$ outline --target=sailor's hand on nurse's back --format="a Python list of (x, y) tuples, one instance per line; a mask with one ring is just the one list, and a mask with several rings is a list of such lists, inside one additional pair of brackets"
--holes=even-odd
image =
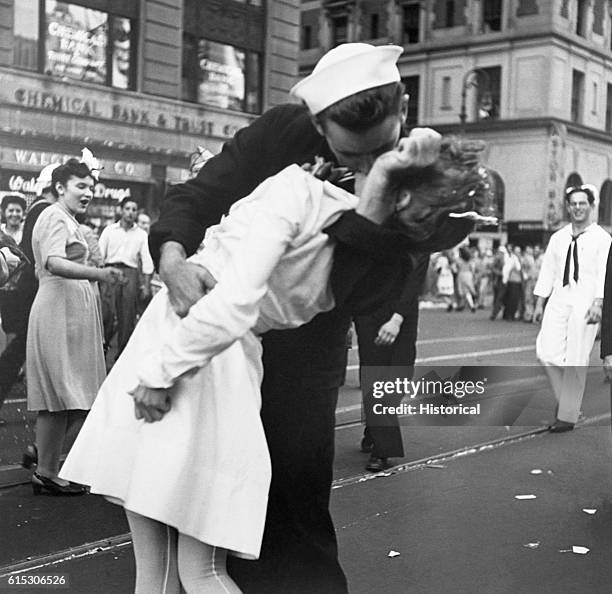
[(164, 243), (159, 268), (161, 278), (168, 288), (168, 294), (170, 302), (176, 314), (181, 317), (186, 316), (191, 306), (216, 285), (216, 279), (206, 268), (186, 261), (184, 252), (179, 244), (170, 245)]

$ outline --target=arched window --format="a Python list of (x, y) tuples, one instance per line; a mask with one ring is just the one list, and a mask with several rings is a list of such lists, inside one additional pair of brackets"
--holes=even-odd
[(599, 196), (598, 217), (598, 224), (606, 226), (612, 226), (612, 180), (608, 179), (602, 184)]

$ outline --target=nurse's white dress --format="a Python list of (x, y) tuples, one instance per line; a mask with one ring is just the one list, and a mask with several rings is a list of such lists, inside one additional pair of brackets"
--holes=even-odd
[[(270, 462), (260, 417), (261, 347), (257, 335), (268, 330), (300, 326), (335, 304), (328, 284), (334, 246), (322, 231), (345, 211), (356, 207), (357, 198), (326, 182), (321, 182), (294, 164), (261, 184), (252, 194), (236, 203), (220, 224), (208, 230), (204, 250), (189, 260), (207, 267), (219, 281), (213, 290), (192, 306), (188, 316), (181, 320), (172, 311), (165, 289), (159, 292), (146, 310), (125, 349), (102, 386), (91, 411), (60, 473), (60, 477), (91, 486), (92, 493), (102, 494), (127, 509), (172, 526), (183, 533), (246, 558), (259, 557), (270, 479)], [(135, 419), (133, 400), (127, 392), (139, 383), (151, 387), (169, 387), (173, 406), (160, 422), (150, 423)]]

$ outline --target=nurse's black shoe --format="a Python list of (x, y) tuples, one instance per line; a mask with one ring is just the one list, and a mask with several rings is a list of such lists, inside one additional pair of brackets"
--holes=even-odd
[(86, 494), (86, 488), (82, 485), (70, 482), (69, 484), (65, 485), (60, 484), (47, 477), (41, 475), (36, 472), (32, 475), (31, 482), (34, 495), (47, 494), (54, 496), (74, 496)]

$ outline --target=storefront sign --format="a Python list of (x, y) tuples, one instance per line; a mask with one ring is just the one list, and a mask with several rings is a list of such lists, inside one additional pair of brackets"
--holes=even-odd
[(78, 90), (42, 90), (19, 85), (11, 89), (11, 81), (2, 81), (0, 88), (0, 100), (19, 106), (57, 113), (82, 117), (93, 117), (118, 122), (191, 134), (227, 138), (231, 138), (241, 128), (248, 124), (250, 120), (247, 116), (224, 117), (216, 113), (211, 113), (204, 117), (196, 114), (195, 110), (187, 109), (172, 109), (172, 104), (161, 107), (152, 101), (133, 102), (128, 99), (113, 98), (104, 92), (84, 94)]
[[(76, 154), (55, 153), (20, 149), (2, 149), (0, 152), (0, 167), (4, 165), (10, 168), (16, 166), (20, 169), (24, 167), (34, 169), (38, 171), (47, 165), (55, 163), (64, 163), (69, 159), (80, 155)], [(134, 178), (149, 181), (151, 177), (151, 166), (147, 164), (128, 161), (118, 161), (107, 159), (100, 159), (102, 166), (102, 177), (119, 178)]]

